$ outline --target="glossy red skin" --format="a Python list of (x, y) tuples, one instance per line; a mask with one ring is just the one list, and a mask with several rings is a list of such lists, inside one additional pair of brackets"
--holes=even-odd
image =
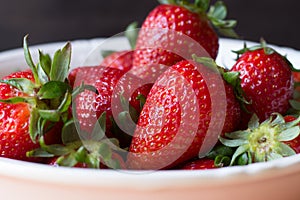
[[(28, 161), (43, 162), (43, 158), (30, 158), (26, 157), (26, 152), (34, 149), (39, 147), (38, 141), (37, 143), (32, 142), (29, 134), (30, 112), (30, 106), (25, 103), (10, 104), (6, 103), (0, 103), (1, 116), (0, 117), (0, 148), (1, 156), (21, 160)], [(59, 122), (44, 135), (44, 139), (46, 144), (61, 143), (61, 129), (63, 125), (62, 122)], [(26, 96), (15, 88), (6, 84), (0, 83), (0, 98), (5, 99), (18, 96)], [(3, 79), (18, 78), (26, 78), (34, 82), (34, 78), (32, 73), (30, 70), (26, 70), (13, 73), (3, 78)]]
[[(149, 169), (170, 168), (190, 159), (197, 156), (207, 132), (211, 118), (211, 103), (210, 94), (203, 78), (195, 66), (188, 61), (182, 61), (174, 65), (159, 78), (152, 88), (140, 116), (137, 129), (135, 131), (130, 148), (130, 152), (127, 159), (127, 164), (130, 169)], [(181, 108), (183, 106), (189, 109), (189, 107), (194, 108), (189, 103), (192, 97), (179, 89), (176, 93), (179, 96), (184, 95), (183, 99), (184, 105), (180, 106), (180, 103), (171, 88), (182, 88), (184, 83), (178, 78), (169, 74), (173, 69), (179, 72), (188, 82), (192, 84), (193, 89), (198, 101), (199, 109), (199, 117), (197, 130), (195, 134), (189, 133), (188, 129), (198, 123), (194, 115), (193, 109), (187, 116), (191, 114), (191, 120), (186, 123), (186, 131), (178, 133), (181, 116)], [(227, 108), (225, 122), (223, 126), (223, 130), (230, 131), (236, 126), (239, 121), (239, 106), (236, 100), (234, 99), (229, 101), (225, 99), (226, 103), (231, 101), (236, 103), (227, 103)], [(171, 86), (167, 87), (157, 84), (160, 82), (166, 82), (170, 81)], [(210, 72), (210, 79), (216, 79), (216, 74)], [(227, 98), (234, 98), (234, 95), (227, 95)], [(202, 66), (202, 72), (208, 69)], [(169, 161), (170, 158), (176, 158), (172, 161)], [(238, 108), (230, 108), (235, 105)], [(227, 90), (228, 86), (225, 86), (225, 90)], [(157, 109), (161, 110), (161, 113)], [(162, 128), (160, 124), (163, 124)]]
[[(136, 109), (139, 114), (140, 108), (139, 101), (135, 98), (140, 94), (147, 96), (153, 84), (148, 84), (144, 85), (141, 82), (141, 87), (138, 87), (132, 94), (128, 94), (127, 90), (135, 86), (135, 81), (139, 81), (133, 78), (134, 81), (131, 82), (131, 79), (127, 79), (126, 77), (132, 77), (131, 75), (125, 76), (126, 71), (121, 70), (114, 68), (99, 66), (95, 67), (83, 67), (74, 69), (75, 72), (71, 72), (71, 79), (75, 80), (74, 88), (80, 84), (81, 84), (83, 80), (85, 84), (89, 85), (93, 85), (98, 90), (99, 94), (97, 95), (90, 91), (86, 91), (78, 95), (75, 100), (76, 106), (75, 115), (77, 116), (80, 123), (81, 129), (90, 133), (91, 133), (96, 122), (103, 112), (106, 112), (106, 132), (108, 137), (116, 136), (116, 133), (112, 134), (112, 123), (111, 118), (115, 118), (119, 113), (123, 111), (122, 107), (120, 103), (120, 94), (119, 90), (124, 91), (123, 95), (126, 97), (130, 105)], [(112, 110), (112, 105), (117, 112), (114, 117)], [(112, 98), (115, 100), (112, 103)]]
[(205, 170), (218, 168), (214, 165), (214, 160), (209, 159), (205, 158), (202, 159), (198, 159), (198, 160), (191, 161), (187, 163), (181, 168), (179, 169), (188, 170)]
[[(289, 141), (284, 142), (290, 146), (290, 147), (294, 149), (297, 154), (300, 153), (300, 135), (294, 139), (290, 141)], [(288, 115), (284, 117), (285, 121), (288, 122), (294, 121), (296, 118), (294, 116)]]
[(74, 69), (74, 72), (70, 72), (72, 77), (70, 78), (74, 80), (74, 88), (78, 86), (83, 82), (87, 85), (92, 85), (97, 89), (99, 94), (97, 94), (91, 91), (85, 91), (81, 93), (75, 98), (76, 108), (73, 112), (80, 122), (80, 126), (81, 130), (88, 131), (86, 132), (91, 133), (94, 127), (97, 120), (103, 112), (106, 112), (106, 129), (109, 131), (112, 125), (111, 122), (110, 117), (112, 117), (111, 102), (111, 98), (114, 88), (118, 81), (123, 75), (125, 72), (118, 69), (108, 67), (98, 66), (96, 67), (82, 67)]
[[(142, 67), (151, 63), (156, 64), (162, 64), (170, 66), (183, 59), (182, 57), (171, 52), (166, 51), (166, 49), (154, 48), (142, 48), (145, 43), (150, 40), (153, 40), (153, 38), (149, 38), (147, 29), (169, 29), (177, 32), (182, 33), (189, 37), (193, 39), (197, 42), (202, 45), (212, 58), (216, 58), (217, 56), (219, 46), (218, 41), (218, 36), (207, 20), (203, 17), (184, 8), (179, 6), (163, 4), (158, 6), (153, 10), (149, 14), (145, 20), (141, 28), (137, 41), (136, 49), (134, 54), (134, 58), (133, 62), (134, 68), (137, 66)], [(158, 44), (161, 41), (158, 39)], [(173, 41), (175, 44), (177, 41)], [(193, 54), (198, 52), (192, 52)], [(180, 44), (178, 47), (181, 48)], [(170, 44), (172, 41), (169, 41)]]
[[(33, 149), (38, 147), (39, 145), (32, 142), (29, 135), (29, 129), (30, 107), (25, 103), (10, 104), (6, 103), (0, 103), (0, 109), (1, 113), (0, 118), (0, 147), (1, 157), (13, 158), (14, 159), (30, 161), (34, 161), (36, 159), (26, 157), (26, 152)], [(0, 83), (0, 98), (5, 99), (18, 96), (23, 96), (25, 95), (15, 88), (11, 86), (6, 84)], [(26, 78), (34, 82), (33, 74), (29, 71), (20, 71), (22, 72), (17, 72), (3, 78), (3, 79), (18, 78)]]
[(123, 51), (121, 51), (115, 52), (111, 54), (104, 58), (100, 65), (103, 66), (114, 68), (124, 71), (128, 71), (132, 68), (133, 52), (134, 51), (125, 50)]
[[(256, 113), (260, 120), (262, 121), (270, 117), (271, 113), (277, 112), (283, 114), (289, 109), (289, 101), (292, 97), (294, 84), (291, 70), (289, 65), (281, 55), (275, 52), (271, 54), (267, 55), (263, 49), (259, 49), (254, 51), (248, 51), (239, 58), (231, 70), (240, 72), (241, 86), (245, 93), (246, 99), (253, 103), (245, 107), (252, 113)], [(242, 117), (243, 123), (246, 126), (251, 116), (252, 115), (244, 112)]]

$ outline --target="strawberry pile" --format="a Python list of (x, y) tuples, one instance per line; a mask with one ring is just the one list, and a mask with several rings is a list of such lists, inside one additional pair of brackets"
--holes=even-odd
[(234, 30), (236, 20), (226, 20), (227, 10), (224, 4), (219, 1), (210, 6), (210, 0), (197, 0), (193, 3), (183, 0), (160, 0), (160, 4), (149, 13), (139, 30), (132, 23), (126, 32), (132, 49), (118, 52), (101, 52), (107, 56), (97, 66), (80, 66), (70, 69), (71, 51), (70, 43), (55, 52), (53, 58), (40, 51), (38, 62), (34, 64), (27, 42), (27, 36), (24, 37), (24, 53), (29, 69), (13, 73), (0, 79), (0, 153), (2, 157), (59, 166), (86, 168), (148, 170), (175, 169), (193, 170), (198, 169), (208, 169), (268, 161), (300, 153), (300, 106), (299, 87), (300, 75), (286, 58), (267, 45), (263, 40), (258, 45), (233, 51), (238, 55), (235, 64), (227, 68), (217, 65), (215, 61), (218, 55), (219, 41), (219, 34), (229, 37), (238, 37)]

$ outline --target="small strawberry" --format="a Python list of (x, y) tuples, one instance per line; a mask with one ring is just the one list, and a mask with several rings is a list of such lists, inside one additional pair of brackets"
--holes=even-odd
[(232, 29), (236, 23), (234, 20), (225, 20), (227, 13), (226, 8), (222, 2), (217, 2), (215, 5), (211, 6), (208, 13), (206, 13), (209, 7), (209, 1), (195, 1), (195, 3), (188, 3), (187, 1), (179, 0), (165, 0), (150, 12), (143, 23), (137, 39), (136, 49), (134, 55), (133, 68), (139, 76), (146, 77), (143, 73), (147, 73), (147, 69), (141, 72), (139, 68), (145, 68), (151, 64), (157, 65), (162, 64), (168, 66), (170, 66), (184, 59), (190, 59), (193, 53), (199, 53), (203, 48), (207, 51), (202, 56), (210, 56), (215, 59), (217, 56), (219, 44), (218, 43), (218, 36), (212, 27), (212, 25), (219, 29), (223, 33), (235, 37), (236, 35)]
[(123, 51), (119, 51), (111, 53), (111, 54), (104, 58), (100, 65), (112, 68), (115, 68), (124, 71), (129, 71), (132, 67), (133, 53), (134, 52), (129, 50), (125, 50)]
[(259, 123), (259, 118), (255, 115), (253, 115), (246, 130), (242, 130), (229, 133), (226, 134), (225, 137), (220, 137), (219, 139), (221, 143), (226, 146), (236, 148), (235, 152), (232, 157), (231, 162), (233, 166), (238, 159), (242, 158), (244, 164), (249, 164), (257, 162), (264, 162), (276, 159), (293, 155), (299, 153), (300, 147), (299, 135), (300, 131), (299, 123), (300, 121), (300, 117), (296, 118), (292, 117), (283, 117), (280, 113), (275, 113), (269, 118), (261, 123)]
[(247, 124), (252, 114), (255, 113), (261, 121), (269, 118), (272, 113), (277, 112), (283, 114), (290, 108), (289, 101), (292, 97), (293, 91), (293, 80), (290, 63), (287, 59), (271, 48), (266, 46), (264, 40), (261, 45), (255, 46), (251, 48), (246, 47), (242, 50), (236, 52), (242, 54), (234, 65), (231, 70), (233, 72), (238, 72), (241, 80), (240, 85), (243, 90), (245, 99), (250, 103), (246, 106), (247, 112), (243, 112), (243, 124)]
[(71, 49), (69, 42), (63, 49), (57, 51), (52, 60), (48, 54), (39, 53), (39, 62), (36, 66), (33, 62), (27, 44), (27, 35), (24, 39), (24, 48), (25, 58), (30, 70), (13, 73), (0, 80), (0, 107), (1, 111), (0, 124), (0, 146), (1, 156), (15, 159), (32, 161), (36, 159), (26, 157), (26, 152), (38, 147), (37, 140), (43, 135), (50, 143), (60, 141), (60, 135), (62, 126), (69, 118), (68, 109), (71, 103), (72, 91), (67, 82), (67, 75), (70, 63)]
[[(137, 127), (134, 133), (127, 161), (128, 167), (132, 169), (157, 169), (173, 167), (200, 154), (206, 153), (214, 144), (218, 135), (224, 130), (228, 131), (233, 129), (234, 122), (239, 122), (239, 106), (236, 100), (230, 85), (226, 84), (223, 80), (218, 70), (206, 66), (192, 60), (188, 61), (184, 60), (172, 66), (159, 77), (150, 91), (138, 121)], [(227, 100), (232, 97), (234, 100)], [(235, 102), (231, 105), (230, 101)], [(211, 132), (210, 128), (215, 129)]]
[(184, 164), (182, 168), (179, 169), (188, 170), (205, 170), (218, 168), (219, 167), (215, 166), (214, 160), (203, 158), (204, 159), (199, 159), (192, 161), (188, 162), (185, 164)]

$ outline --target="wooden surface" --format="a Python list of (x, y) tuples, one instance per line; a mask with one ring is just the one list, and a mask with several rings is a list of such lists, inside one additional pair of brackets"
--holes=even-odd
[[(32, 44), (84, 38), (103, 37), (108, 37), (123, 31), (129, 23), (136, 20), (141, 24), (148, 12), (158, 4), (156, 0), (111, 0), (107, 1), (99, 0), (32, 0), (28, 0), (24, 1), (20, 0), (0, 0), (0, 51), (22, 46), (22, 37), (29, 32), (30, 36), (30, 43)], [(260, 37), (264, 37), (269, 43), (288, 46), (298, 49), (300, 49), (300, 26), (297, 22), (300, 18), (300, 2), (296, 0), (289, 0), (284, 2), (271, 0), (253, 0), (249, 1), (223, 0), (227, 5), (229, 12), (229, 17), (238, 19), (239, 23), (236, 30), (245, 39), (258, 41)]]

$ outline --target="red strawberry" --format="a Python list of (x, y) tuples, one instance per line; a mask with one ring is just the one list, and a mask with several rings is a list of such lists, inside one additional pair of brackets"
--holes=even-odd
[(239, 110), (228, 106), (234, 106), (239, 107), (238, 103), (232, 104), (227, 102), (236, 100), (227, 100), (227, 98), (234, 98), (234, 94), (230, 95), (229, 85), (225, 84), (219, 73), (215, 70), (193, 61), (181, 61), (171, 67), (158, 78), (151, 90), (141, 113), (133, 138), (127, 160), (128, 167), (132, 169), (155, 169), (168, 168), (190, 159), (200, 154), (205, 154), (215, 143), (219, 134), (224, 130), (232, 130), (233, 122), (239, 122)]
[(71, 91), (66, 80), (66, 75), (69, 67), (70, 55), (70, 44), (67, 44), (63, 49), (56, 52), (52, 61), (48, 54), (47, 56), (40, 52), (39, 64), (35, 65), (32, 61), (25, 36), (24, 41), (24, 50), (26, 60), (31, 70), (17, 72), (3, 78), (0, 82), (0, 107), (1, 111), (0, 124), (0, 146), (1, 156), (21, 160), (37, 160), (34, 158), (28, 158), (26, 155), (27, 152), (40, 146), (37, 142), (41, 136), (45, 136), (48, 142), (59, 142), (62, 125), (69, 119), (68, 108), (71, 103)]
[(134, 52), (129, 50), (125, 50), (123, 51), (113, 52), (113, 53), (104, 58), (100, 65), (112, 68), (115, 68), (124, 71), (129, 71), (132, 67), (133, 53)]
[(241, 51), (242, 55), (238, 59), (231, 71), (235, 71), (240, 73), (241, 84), (245, 97), (250, 103), (250, 105), (245, 105), (250, 114), (245, 112), (243, 118), (243, 124), (247, 124), (247, 123), (254, 112), (259, 118), (262, 121), (270, 117), (271, 113), (277, 112), (283, 114), (290, 108), (289, 101), (292, 97), (293, 91), (293, 79), (290, 64), (285, 57), (284, 57), (271, 48), (267, 47), (263, 44), (252, 48), (246, 48)]
[[(82, 67), (74, 69), (76, 71), (70, 73), (71, 77), (70, 78), (75, 80), (74, 87), (80, 86), (82, 82), (87, 85), (92, 85), (97, 89), (97, 93), (90, 91), (85, 91), (79, 94), (74, 100), (76, 105), (75, 114), (80, 123), (81, 130), (91, 134), (99, 117), (104, 113), (106, 114), (106, 133), (108, 137), (115, 137), (119, 139), (122, 147), (126, 146), (130, 143), (131, 137), (123, 137), (124, 133), (118, 129), (120, 128), (127, 133), (125, 134), (132, 135), (132, 129), (125, 128), (121, 125), (128, 125), (126, 117), (132, 118), (134, 123), (135, 122), (134, 118), (137, 118), (141, 109), (140, 104), (140, 100), (136, 100), (141, 94), (145, 98), (149, 92), (153, 84), (143, 84), (143, 82), (130, 74), (125, 74), (126, 71), (124, 71), (114, 68), (99, 66), (94, 67)], [(134, 107), (134, 110), (130, 109)], [(117, 127), (113, 126), (117, 124)], [(134, 128), (135, 124), (133, 124)]]
[(231, 133), (227, 133), (224, 138), (220, 136), (220, 140), (225, 146), (237, 148), (232, 157), (231, 161), (231, 165), (234, 165), (239, 158), (243, 157), (243, 164), (249, 164), (257, 162), (264, 162), (284, 157), (293, 155), (300, 152), (300, 143), (299, 139), (300, 127), (299, 128), (300, 117), (296, 118), (290, 116), (284, 117), (278, 113), (275, 113), (269, 118), (261, 123), (259, 123), (259, 118), (254, 114), (249, 123), (248, 128), (245, 130), (236, 131)]
[(201, 159), (199, 159), (192, 161), (191, 161), (183, 165), (184, 166), (180, 169), (187, 170), (204, 170), (217, 168), (214, 163), (214, 160), (209, 159), (205, 158)]
[[(140, 68), (145, 68), (151, 64), (161, 64), (170, 66), (181, 60), (191, 58), (192, 53), (196, 53), (200, 56), (211, 56), (212, 58), (216, 58), (219, 46), (218, 41), (218, 36), (212, 27), (210, 21), (211, 21), (213, 25), (220, 28), (223, 32), (233, 36), (235, 35), (231, 28), (235, 25), (235, 21), (225, 21), (226, 13), (226, 9), (223, 3), (219, 2), (212, 6), (209, 13), (205, 14), (209, 5), (196, 2), (194, 4), (180, 1), (164, 1), (162, 5), (157, 6), (154, 10), (152, 10), (144, 21), (138, 36), (135, 53), (134, 54), (133, 66), (134, 71), (138, 70), (137, 74), (144, 77), (146, 72), (139, 72)], [(209, 53), (202, 52), (206, 50)], [(217, 9), (220, 13), (216, 13)]]
[(107, 67), (98, 66), (96, 67), (82, 67), (74, 69), (76, 71), (71, 73), (71, 77), (68, 79), (74, 79), (74, 88), (78, 87), (83, 83), (86, 85), (92, 85), (98, 90), (98, 94), (92, 91), (87, 90), (77, 95), (75, 99), (74, 99), (76, 107), (74, 114), (79, 121), (81, 130), (91, 133), (98, 119), (102, 113), (106, 112), (106, 128), (109, 132), (111, 128), (111, 122), (110, 118), (112, 117), (111, 102), (111, 98), (115, 86), (119, 80), (124, 74), (125, 72), (118, 69)]

